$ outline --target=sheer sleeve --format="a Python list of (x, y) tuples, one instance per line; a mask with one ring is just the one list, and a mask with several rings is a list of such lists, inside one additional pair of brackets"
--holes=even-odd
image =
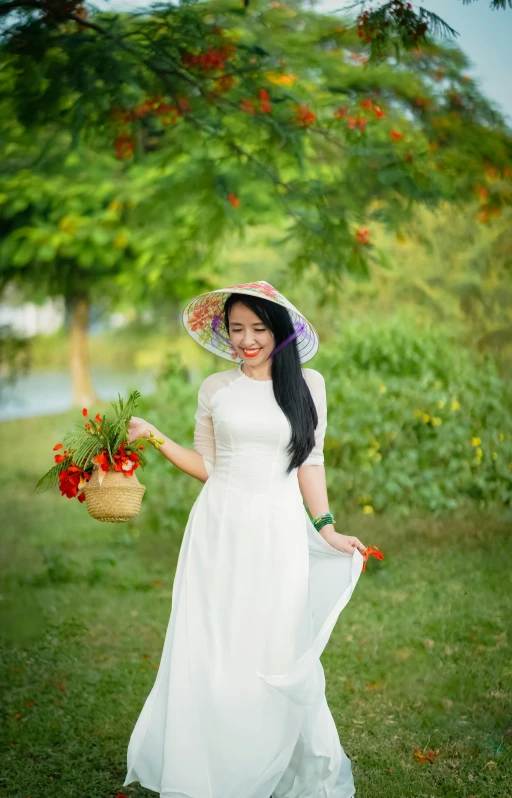
[(311, 393), (317, 411), (318, 419), (318, 424), (315, 431), (315, 444), (307, 459), (301, 465), (324, 465), (324, 456), (323, 451), (325, 434), (327, 425), (327, 412), (326, 389), (324, 377), (321, 373), (313, 369), (305, 368), (303, 373)]
[(202, 456), (208, 476), (209, 476), (215, 464), (215, 439), (214, 430), (211, 412), (211, 392), (208, 378), (206, 378), (201, 385), (198, 392), (198, 406), (194, 417), (196, 421), (194, 432), (194, 449)]

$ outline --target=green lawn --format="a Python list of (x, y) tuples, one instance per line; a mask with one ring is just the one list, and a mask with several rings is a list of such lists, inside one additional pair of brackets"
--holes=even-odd
[[(127, 524), (101, 524), (89, 518), (85, 506), (54, 493), (34, 494), (34, 483), (52, 464), (52, 447), (77, 418), (77, 412), (0, 424), (2, 450), (2, 573), (1, 604), (4, 756), (0, 770), (0, 792), (8, 798), (107, 798), (121, 792), (131, 797), (155, 795), (135, 785), (123, 788), (126, 749), (130, 733), (154, 680), (171, 607), (172, 582), (181, 537), (191, 505), (202, 485), (174, 470), (166, 460), (151, 451), (149, 467), (139, 477), (148, 488), (140, 516)], [(475, 513), (440, 519), (418, 518), (398, 523), (385, 518), (361, 516), (349, 519), (347, 529), (384, 551), (383, 563), (371, 559), (348, 606), (342, 614), (323, 657), (329, 702), (346, 752), (352, 759), (358, 798), (505, 798), (512, 795), (512, 719), (511, 702), (512, 662), (509, 637), (511, 570), (510, 515)], [(433, 763), (415, 761), (414, 750), (435, 752)]]

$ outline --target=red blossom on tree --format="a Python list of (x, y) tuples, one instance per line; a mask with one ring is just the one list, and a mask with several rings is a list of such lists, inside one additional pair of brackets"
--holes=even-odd
[(233, 193), (228, 194), (228, 200), (233, 207), (239, 207), (240, 205), (240, 201), (238, 197)]
[(135, 145), (135, 137), (123, 130), (115, 140), (114, 144), (116, 152), (116, 157), (121, 160), (126, 160), (132, 158)]
[(254, 114), (255, 112), (254, 104), (254, 100), (253, 100), (249, 98), (243, 98), (240, 106), (241, 110), (245, 112), (250, 114)]
[(393, 129), (390, 131), (392, 139), (396, 141), (397, 141), (403, 138), (403, 134)]
[(297, 117), (297, 123), (301, 126), (307, 127), (313, 124), (317, 117), (314, 113), (309, 110), (309, 104), (303, 104), (294, 107), (296, 111)]
[(359, 129), (365, 132), (367, 123), (367, 119), (363, 117), (349, 117), (347, 123), (349, 129)]
[(227, 44), (220, 48), (210, 47), (206, 52), (198, 54), (187, 52), (182, 56), (181, 61), (182, 65), (191, 68), (197, 68), (201, 71), (205, 72), (212, 71), (224, 71), (226, 62), (234, 53), (236, 48), (232, 44)]
[(260, 109), (261, 113), (271, 113), (272, 109), (272, 105), (268, 93), (266, 89), (263, 88), (259, 90)]
[(214, 89), (217, 93), (221, 94), (225, 94), (231, 90), (235, 84), (235, 78), (231, 75), (223, 75), (215, 79)]
[(368, 228), (363, 227), (358, 229), (356, 233), (356, 237), (359, 243), (363, 245), (370, 245), (370, 236), (371, 234)]

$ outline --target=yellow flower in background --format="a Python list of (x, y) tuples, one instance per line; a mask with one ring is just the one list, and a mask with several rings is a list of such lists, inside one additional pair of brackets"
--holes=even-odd
[(379, 387), (379, 392), (382, 393), (386, 392), (386, 386), (383, 384), (382, 383)]
[(423, 417), (423, 411), (418, 409), (414, 411), (414, 417), (419, 419)]
[(472, 445), (472, 446), (476, 447), (480, 446), (481, 442), (481, 439), (478, 437), (473, 437), (471, 441)]
[(457, 400), (453, 400), (451, 403), (451, 410), (454, 411), (458, 410), (460, 407), (460, 405), (458, 401)]
[(504, 434), (500, 432), (498, 437), (499, 437), (500, 442), (501, 441), (503, 441), (505, 436), (504, 435)]
[(492, 452), (492, 459), (495, 460), (497, 459), (497, 454), (496, 452)]
[(483, 454), (483, 452), (481, 448), (479, 446), (476, 450), (476, 454), (478, 458), (481, 458)]
[(433, 417), (432, 420), (432, 424), (435, 426), (442, 425), (442, 419), (439, 417)]
[(378, 461), (380, 461), (382, 458), (382, 456), (380, 452), (375, 452), (374, 459)]
[(128, 240), (124, 235), (120, 233), (116, 237), (114, 241), (114, 247), (117, 248), (124, 248), (128, 245)]
[(276, 85), (285, 86), (291, 86), (294, 82), (298, 80), (298, 76), (293, 74), (283, 74), (270, 71), (264, 72), (264, 74), (268, 81)]
[(445, 405), (445, 400), (439, 400), (437, 404), (438, 408), (442, 409)]
[(364, 514), (371, 514), (374, 512), (374, 508), (370, 505), (364, 505), (362, 509)]
[(58, 225), (60, 230), (63, 232), (69, 233), (72, 236), (74, 236), (78, 227), (78, 223), (76, 219), (70, 216), (66, 216), (60, 220)]
[(424, 422), (424, 423), (428, 423), (430, 420), (430, 416), (428, 414), (424, 413), (422, 417)]
[(122, 209), (122, 202), (118, 200), (114, 200), (108, 205), (108, 209), (116, 212)]

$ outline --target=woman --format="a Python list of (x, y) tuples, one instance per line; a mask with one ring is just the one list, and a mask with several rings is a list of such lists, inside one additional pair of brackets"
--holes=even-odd
[[(322, 446), (327, 422), (325, 384), (320, 372), (300, 366), (316, 354), (319, 336), (303, 315), (271, 285), (262, 281), (223, 288), (197, 297), (184, 308), (184, 326), (200, 344), (238, 366), (209, 375), (199, 387), (193, 450), (181, 446), (141, 418), (131, 418), (130, 441), (152, 433), (165, 440), (159, 450), (177, 467), (205, 483), (189, 515), (179, 555), (172, 596), (172, 609), (158, 674), (133, 731), (128, 748), (126, 785), (135, 781), (166, 798), (330, 798), (352, 798), (355, 792), (350, 761), (343, 751), (325, 696), (324, 672), (319, 659), (341, 610), (348, 602), (362, 569), (364, 546), (358, 538), (336, 533), (329, 513)], [(304, 500), (315, 522), (309, 521)]]

